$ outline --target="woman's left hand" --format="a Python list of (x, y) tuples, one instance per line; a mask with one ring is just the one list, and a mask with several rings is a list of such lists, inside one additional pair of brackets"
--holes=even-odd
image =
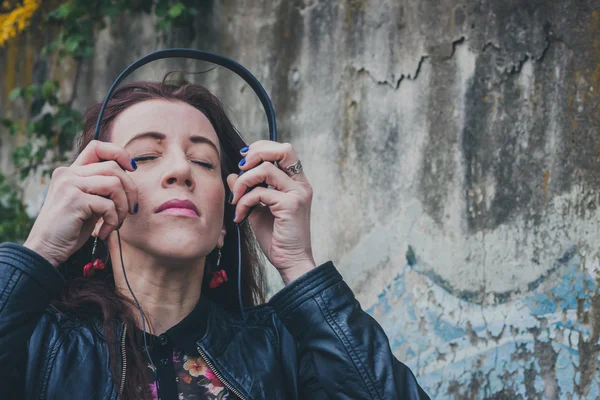
[[(263, 140), (250, 144), (247, 153), (242, 153), (245, 157), (240, 163), (240, 169), (246, 172), (242, 175), (230, 174), (227, 179), (228, 185), (234, 196), (232, 202), (236, 207), (234, 222), (241, 222), (252, 206), (256, 206), (248, 218), (260, 246), (271, 263), (277, 268), (286, 285), (311, 269), (316, 268), (312, 252), (310, 233), (310, 217), (312, 194), (312, 188), (303, 171), (295, 174), (285, 172), (285, 169), (299, 160), (291, 144)], [(264, 182), (270, 187), (257, 187), (245, 194), (246, 190)], [(277, 161), (278, 167), (272, 163)]]

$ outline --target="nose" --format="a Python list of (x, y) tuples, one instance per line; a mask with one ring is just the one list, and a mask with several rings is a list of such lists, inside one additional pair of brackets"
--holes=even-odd
[(162, 179), (162, 186), (165, 188), (176, 185), (184, 186), (188, 188), (192, 191), (195, 189), (195, 181), (192, 175), (192, 170), (190, 161), (183, 155), (176, 155), (178, 156), (173, 156), (165, 162), (167, 169)]

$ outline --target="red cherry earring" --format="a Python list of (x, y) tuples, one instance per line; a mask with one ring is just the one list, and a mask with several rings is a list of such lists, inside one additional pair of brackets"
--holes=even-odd
[(98, 237), (96, 237), (94, 241), (92, 252), (92, 259), (93, 261), (85, 265), (83, 269), (83, 273), (84, 277), (88, 277), (93, 276), (95, 270), (104, 270), (105, 266), (104, 262), (98, 258), (95, 258), (98, 241)]
[(225, 270), (223, 269), (218, 269), (220, 265), (221, 257), (221, 250), (219, 247), (218, 251), (217, 260), (216, 266), (218, 270), (214, 272), (213, 272), (211, 281), (209, 286), (212, 290), (213, 289), (219, 286), (228, 281), (228, 278)]

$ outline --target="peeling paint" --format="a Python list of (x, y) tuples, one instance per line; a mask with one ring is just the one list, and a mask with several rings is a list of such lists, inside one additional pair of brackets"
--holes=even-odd
[[(552, 275), (544, 279), (542, 284), (532, 283), (531, 291), (512, 297), (511, 301), (483, 306), (464, 299), (442, 287), (420, 271), (426, 269), (422, 262), (412, 265), (410, 259), (392, 285), (380, 294), (378, 300), (368, 311), (381, 322), (391, 339), (393, 351), (419, 374), (420, 380), (435, 398), (494, 398), (510, 388), (513, 398), (597, 398), (600, 394), (600, 373), (597, 368), (600, 358), (597, 329), (579, 314), (598, 316), (598, 283), (581, 264), (587, 262), (578, 255), (567, 260), (562, 256), (556, 261), (559, 266)], [(580, 377), (574, 382), (576, 373)]]

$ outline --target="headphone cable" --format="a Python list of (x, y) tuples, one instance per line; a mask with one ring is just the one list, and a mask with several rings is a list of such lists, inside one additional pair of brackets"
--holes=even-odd
[(143, 339), (145, 351), (153, 371), (155, 382), (157, 394), (159, 393), (158, 390), (159, 383), (156, 371), (156, 368), (151, 358), (147, 343), (146, 334), (146, 326), (145, 322), (146, 318), (142, 308), (129, 283), (125, 269), (124, 265), (121, 242), (120, 233), (118, 229), (116, 229), (117, 234), (119, 246), (120, 257), (122, 268), (123, 273), (126, 284), (140, 312), (142, 324), (143, 335)]

